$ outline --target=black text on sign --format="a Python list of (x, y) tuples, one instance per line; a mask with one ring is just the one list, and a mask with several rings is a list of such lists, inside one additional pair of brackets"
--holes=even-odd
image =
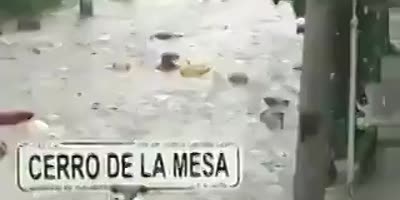
[(18, 150), (18, 186), (25, 191), (34, 189), (38, 190), (73, 189), (85, 188), (85, 189), (106, 187), (111, 185), (126, 184), (134, 184), (160, 188), (202, 186), (211, 187), (220, 186), (228, 188), (239, 186), (241, 178), (241, 164), (239, 148), (234, 145), (207, 147), (194, 147), (189, 145), (182, 147), (170, 147), (166, 144), (155, 147), (132, 144), (108, 144), (99, 145), (93, 142), (82, 145), (72, 144), (49, 148), (45, 148), (32, 145), (23, 145)]

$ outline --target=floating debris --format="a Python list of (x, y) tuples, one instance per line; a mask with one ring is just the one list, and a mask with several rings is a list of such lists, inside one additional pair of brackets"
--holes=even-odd
[(185, 35), (181, 33), (165, 32), (160, 32), (153, 34), (150, 38), (152, 41), (155, 38), (161, 40), (165, 40), (177, 38), (180, 38), (184, 36)]
[(0, 159), (3, 159), (6, 155), (8, 151), (7, 144), (3, 141), (1, 141), (0, 144)]
[(290, 102), (289, 100), (275, 97), (266, 97), (263, 99), (265, 103), (266, 104), (270, 107), (282, 106), (287, 107), (288, 107)]
[(249, 79), (246, 73), (242, 72), (235, 72), (228, 75), (228, 78), (229, 82), (230, 82), (235, 85), (246, 85), (248, 83)]
[(94, 102), (93, 104), (92, 102), (91, 109), (94, 110), (98, 110), (101, 104), (98, 102)]
[(79, 97), (80, 97), (84, 94), (82, 92), (78, 92), (76, 95)]
[(161, 64), (158, 65), (156, 69), (157, 69), (161, 71), (166, 72), (178, 69), (180, 67), (174, 62), (176, 61), (180, 58), (179, 54), (172, 52), (166, 52), (161, 55)]
[(191, 64), (188, 60), (187, 63), (184, 67), (180, 68), (180, 73), (182, 77), (188, 77), (186, 78), (193, 77), (200, 77), (207, 73), (211, 71), (211, 68), (204, 64)]
[(301, 71), (303, 67), (300, 63), (299, 65), (294, 66), (292, 69), (297, 71)]
[(32, 52), (36, 54), (41, 54), (41, 50), (38, 48), (34, 47), (33, 49), (32, 47)]
[(131, 67), (130, 63), (112, 63), (114, 64), (108, 65), (107, 64), (105, 68), (110, 70), (117, 71), (130, 71)]
[(108, 109), (116, 111), (120, 109), (118, 107), (113, 105), (110, 105), (106, 107), (108, 108)]
[(264, 110), (260, 115), (260, 121), (264, 123), (269, 129), (274, 130), (279, 129), (283, 129), (284, 127), (284, 113), (282, 112), (273, 112), (268, 110)]
[(69, 68), (65, 66), (58, 68), (59, 70), (65, 72), (69, 70)]

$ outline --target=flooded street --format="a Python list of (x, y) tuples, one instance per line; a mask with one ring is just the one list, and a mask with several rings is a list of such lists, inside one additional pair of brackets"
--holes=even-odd
[[(36, 118), (46, 121), (58, 138), (102, 138), (181, 141), (231, 141), (242, 145), (244, 158), (244, 177), (240, 189), (216, 191), (197, 191), (189, 193), (152, 193), (145, 195), (144, 199), (162, 199), (259, 200), (291, 200), (291, 196), (297, 121), (297, 111), (296, 107), (300, 72), (292, 69), (301, 62), (301, 36), (296, 35), (294, 17), (290, 4), (284, 2), (276, 7), (268, 0), (228, 1), (211, 0), (198, 1), (192, 0), (95, 0), (94, 17), (87, 19), (79, 19), (78, 7), (64, 9), (46, 14), (43, 18), (41, 31), (30, 32), (16, 32), (15, 21), (6, 21), (0, 41), (0, 88), (3, 94), (0, 103), (1, 110), (13, 108), (33, 110), (37, 114)], [(9, 154), (1, 164), (0, 176), (4, 177), (0, 184), (0, 193), (15, 196), (18, 200), (45, 199), (98, 200), (109, 199), (106, 193), (75, 193), (36, 195), (20, 192), (14, 183), (14, 154)], [(182, 77), (179, 71), (163, 72), (155, 70), (163, 52), (174, 52), (180, 55), (179, 64), (187, 60), (209, 66), (212, 70), (199, 78)], [(268, 96), (275, 96), (289, 100), (289, 106), (284, 109), (284, 129), (269, 129), (259, 119), (259, 115), (268, 107), (262, 99)], [(245, 72), (249, 80), (246, 85), (234, 86), (226, 78), (233, 72)], [(161, 31), (182, 33), (183, 37), (166, 40), (150, 39), (151, 35)], [(19, 129), (10, 127), (0, 130), (3, 137), (28, 138)], [(112, 67), (113, 63), (129, 63), (130, 68), (117, 70)]]

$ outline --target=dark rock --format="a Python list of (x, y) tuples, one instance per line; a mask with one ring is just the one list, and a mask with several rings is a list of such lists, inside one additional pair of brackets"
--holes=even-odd
[(180, 67), (174, 62), (180, 58), (179, 54), (172, 52), (166, 52), (161, 55), (161, 62), (157, 67), (158, 70), (166, 72), (178, 69)]
[(159, 32), (157, 33), (156, 33), (150, 37), (150, 39), (154, 39), (155, 38), (161, 40), (166, 40), (170, 39), (183, 37), (183, 34), (174, 33), (170, 32)]
[(294, 70), (301, 71), (303, 67), (302, 65), (297, 65), (298, 66), (294, 66), (292, 69)]
[(94, 102), (91, 107), (92, 110), (98, 110), (100, 106), (100, 103), (96, 102)]
[(272, 0), (274, 4), (274, 5), (278, 5), (280, 1), (281, 0)]
[(270, 107), (282, 106), (287, 107), (289, 106), (290, 101), (285, 99), (273, 97), (266, 97), (263, 99), (265, 103), (266, 104)]
[(234, 85), (246, 85), (248, 83), (249, 79), (246, 73), (240, 72), (235, 72), (233, 73), (229, 75), (228, 74), (228, 78), (229, 82), (233, 84)]
[(284, 127), (284, 113), (282, 112), (273, 112), (268, 110), (264, 110), (260, 115), (260, 121), (264, 123), (269, 129), (274, 130), (279, 129), (283, 129)]
[(40, 49), (35, 47), (35, 48), (32, 49), (32, 52), (36, 54), (41, 54), (41, 50)]

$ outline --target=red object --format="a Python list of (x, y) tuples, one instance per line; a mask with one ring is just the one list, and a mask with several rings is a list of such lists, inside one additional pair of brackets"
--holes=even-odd
[(3, 125), (15, 125), (29, 120), (34, 117), (34, 113), (27, 111), (0, 111), (0, 126)]

